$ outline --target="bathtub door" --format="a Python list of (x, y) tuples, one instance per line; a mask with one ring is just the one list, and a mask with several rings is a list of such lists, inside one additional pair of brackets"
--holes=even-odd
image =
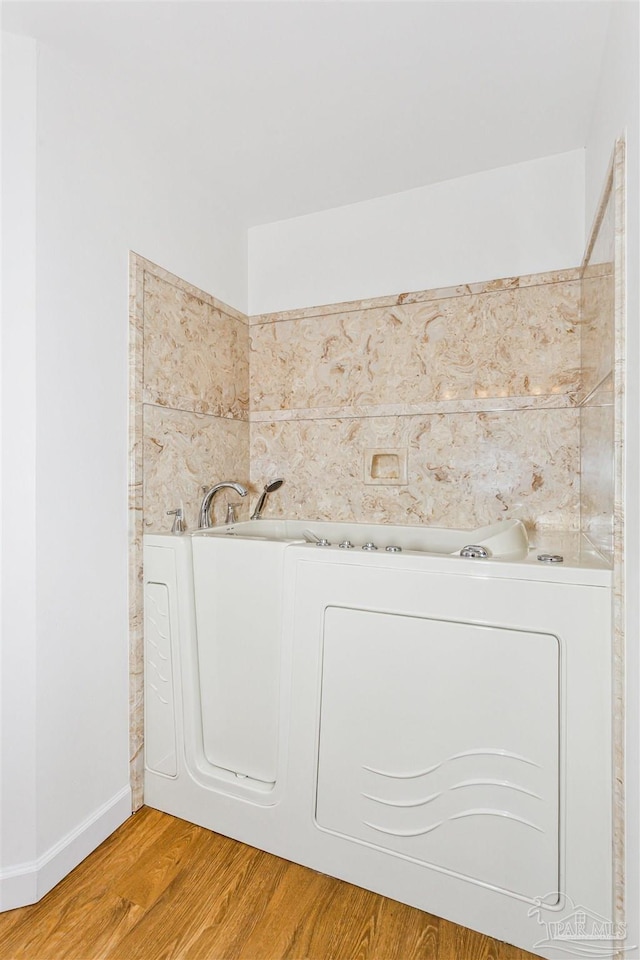
[(199, 683), (204, 755), (210, 764), (259, 781), (273, 783), (276, 779), (278, 727), (283, 543), (244, 539), (193, 537), (193, 552)]

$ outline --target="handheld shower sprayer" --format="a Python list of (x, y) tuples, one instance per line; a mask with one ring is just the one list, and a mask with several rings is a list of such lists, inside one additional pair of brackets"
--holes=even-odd
[(279, 489), (284, 483), (284, 478), (277, 478), (265, 484), (263, 491), (260, 496), (253, 513), (251, 516), (251, 520), (259, 520), (264, 509), (269, 494)]

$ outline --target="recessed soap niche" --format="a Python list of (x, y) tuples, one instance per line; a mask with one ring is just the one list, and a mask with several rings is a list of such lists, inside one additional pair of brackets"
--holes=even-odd
[(364, 483), (380, 485), (408, 485), (408, 453), (407, 448), (389, 448), (381, 449), (367, 448), (364, 455)]

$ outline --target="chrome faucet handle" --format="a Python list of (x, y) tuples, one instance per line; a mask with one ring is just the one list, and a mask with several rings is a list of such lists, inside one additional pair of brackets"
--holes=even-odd
[(236, 511), (236, 505), (227, 501), (227, 507), (225, 523), (228, 524), (233, 524), (237, 522)]
[(174, 516), (174, 520), (172, 526), (171, 533), (178, 534), (185, 532), (184, 513), (182, 506), (175, 509), (166, 511), (168, 516)]
[(470, 544), (465, 546), (460, 550), (459, 555), (466, 558), (485, 558), (489, 557), (489, 551), (481, 545)]

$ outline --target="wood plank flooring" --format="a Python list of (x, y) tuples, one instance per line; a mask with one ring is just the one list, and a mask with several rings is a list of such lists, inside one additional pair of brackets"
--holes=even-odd
[(142, 808), (39, 903), (0, 915), (0, 960), (528, 960), (530, 954), (380, 896), (236, 842), (150, 808)]

